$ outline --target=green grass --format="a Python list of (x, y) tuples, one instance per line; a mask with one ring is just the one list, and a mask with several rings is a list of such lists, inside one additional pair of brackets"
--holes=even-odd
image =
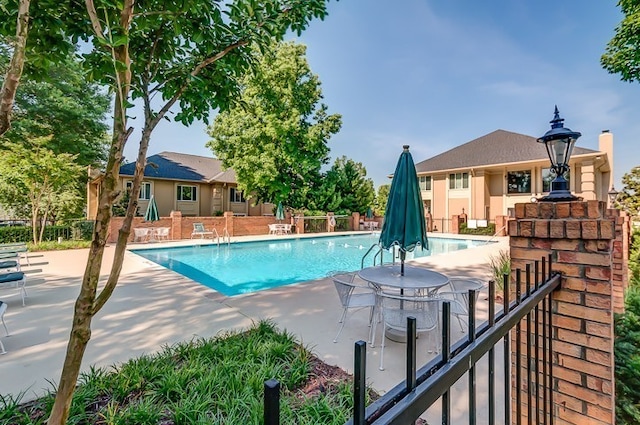
[[(274, 378), (281, 383), (281, 424), (344, 424), (352, 413), (351, 380), (328, 380), (320, 391), (309, 395), (300, 390), (312, 376), (313, 363), (311, 353), (299, 345), (292, 335), (277, 330), (271, 322), (263, 321), (244, 332), (230, 333), (211, 339), (199, 339), (165, 347), (158, 354), (141, 356), (120, 366), (107, 369), (94, 368), (82, 375), (72, 403), (69, 424), (141, 425), (162, 424), (188, 425), (193, 424), (261, 424), (263, 416), (263, 387), (266, 380)], [(53, 393), (31, 403), (20, 404), (21, 396), (1, 396), (0, 401), (0, 424), (26, 425), (31, 424), (44, 425), (53, 402)]]

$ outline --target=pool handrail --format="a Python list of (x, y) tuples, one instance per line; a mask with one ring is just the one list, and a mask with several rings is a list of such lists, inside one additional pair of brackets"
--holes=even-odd
[(376, 264), (376, 259), (379, 254), (380, 258), (380, 263), (382, 266), (383, 260), (382, 255), (383, 251), (382, 247), (377, 243), (375, 243), (369, 248), (362, 258), (361, 263), (361, 269), (364, 268), (364, 262), (366, 258), (372, 251), (376, 246), (380, 249), (374, 254), (373, 261), (373, 266), (377, 265)]

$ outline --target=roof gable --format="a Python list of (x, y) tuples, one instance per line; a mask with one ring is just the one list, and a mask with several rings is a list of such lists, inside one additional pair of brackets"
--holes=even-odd
[[(499, 129), (495, 131), (416, 164), (417, 173), (456, 169), (460, 169), (493, 165), (498, 164), (523, 162), (527, 161), (544, 160), (549, 158), (543, 143), (538, 143), (534, 137)], [(576, 146), (573, 151), (574, 155), (596, 153), (597, 151)]]
[[(179, 180), (210, 183), (214, 182), (231, 183), (236, 183), (235, 172), (231, 169), (223, 169), (222, 165), (222, 161), (215, 158), (172, 152), (163, 152), (147, 158), (147, 164), (145, 168), (144, 176), (150, 178)], [(120, 175), (126, 175), (133, 176), (135, 169), (135, 162), (126, 164), (120, 166)]]

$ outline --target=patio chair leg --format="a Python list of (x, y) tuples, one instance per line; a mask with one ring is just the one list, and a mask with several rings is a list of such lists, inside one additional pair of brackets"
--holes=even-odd
[(4, 317), (1, 317), (2, 323), (6, 332), (7, 336), (9, 336), (9, 332), (5, 322), (4, 319)]
[(456, 316), (456, 317), (458, 321), (460, 328), (461, 333), (464, 333), (464, 329), (462, 320), (461, 319), (459, 314), (457, 315)]
[(345, 308), (342, 315), (340, 321), (339, 319), (339, 323), (341, 323), (341, 325), (337, 334), (333, 341), (335, 343), (337, 343), (339, 337), (343, 329), (345, 324), (345, 320), (347, 312), (347, 308)]
[(1, 340), (0, 341), (0, 355), (6, 354), (6, 351), (3, 344)]
[(383, 330), (381, 338), (382, 338), (381, 348), (380, 355), (380, 361), (379, 370), (384, 372), (383, 359), (384, 354), (385, 340), (386, 326), (387, 325), (383, 326)]

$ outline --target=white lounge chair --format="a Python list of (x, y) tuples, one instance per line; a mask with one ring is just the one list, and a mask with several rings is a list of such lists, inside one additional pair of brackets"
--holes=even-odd
[(163, 227), (156, 229), (156, 233), (155, 235), (158, 241), (159, 240), (169, 240), (169, 238), (170, 228), (166, 227)]
[(195, 235), (200, 236), (202, 240), (203, 239), (208, 235), (212, 237), (213, 239), (213, 232), (211, 231), (207, 231), (204, 226), (203, 223), (193, 223), (193, 231), (191, 235), (192, 240)]
[(20, 271), (21, 272), (0, 273), (0, 285), (13, 285), (17, 288), (19, 288), (22, 300), (22, 305), (25, 306), (25, 299), (27, 296), (26, 288), (25, 287), (26, 283), (26, 279), (24, 273)]

